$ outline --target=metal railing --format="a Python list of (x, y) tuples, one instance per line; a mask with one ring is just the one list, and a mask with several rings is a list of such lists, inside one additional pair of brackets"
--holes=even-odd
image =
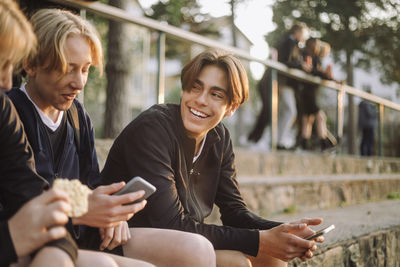
[(326, 87), (337, 91), (337, 121), (336, 134), (340, 139), (343, 135), (344, 113), (344, 96), (347, 94), (359, 97), (375, 103), (379, 106), (379, 126), (378, 134), (379, 150), (378, 154), (382, 156), (382, 143), (383, 127), (384, 107), (389, 108), (400, 112), (400, 105), (383, 98), (357, 89), (345, 84), (340, 84), (333, 81), (323, 80), (318, 77), (310, 75), (302, 71), (296, 69), (292, 69), (281, 63), (276, 61), (267, 59), (263, 60), (252, 56), (247, 51), (231, 46), (223, 44), (219, 42), (185, 30), (180, 29), (176, 27), (167, 25), (146, 17), (133, 15), (121, 9), (97, 2), (73, 0), (51, 0), (52, 2), (76, 8), (82, 9), (115, 21), (131, 23), (159, 32), (158, 45), (158, 65), (157, 86), (158, 102), (162, 103), (164, 99), (165, 81), (164, 71), (165, 61), (165, 34), (175, 38), (209, 47), (222, 49), (230, 52), (243, 59), (260, 63), (266, 67), (271, 68), (272, 76), (272, 89), (271, 136), (271, 146), (274, 151), (277, 145), (278, 101), (278, 93), (277, 72), (296, 79), (302, 81)]

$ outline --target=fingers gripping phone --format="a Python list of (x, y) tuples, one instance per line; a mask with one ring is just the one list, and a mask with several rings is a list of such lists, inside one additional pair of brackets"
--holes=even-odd
[(146, 199), (156, 191), (156, 187), (155, 187), (151, 184), (142, 178), (138, 176), (132, 178), (121, 190), (113, 194), (116, 195), (121, 195), (129, 193), (138, 191), (143, 190), (145, 193), (142, 197), (130, 203), (124, 204), (127, 205), (137, 203), (142, 201)]
[(334, 229), (335, 229), (335, 225), (331, 225), (318, 231), (313, 235), (310, 236), (304, 239), (310, 240), (313, 240), (320, 236), (321, 236), (329, 232)]

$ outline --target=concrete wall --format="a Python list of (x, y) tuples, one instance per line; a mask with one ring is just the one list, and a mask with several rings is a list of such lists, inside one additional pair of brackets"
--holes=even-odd
[(374, 201), (379, 201), (387, 199), (388, 194), (400, 191), (400, 179), (398, 174), (397, 178), (378, 178), (374, 179), (340, 180), (334, 177), (314, 181), (310, 180), (302, 181), (297, 181), (293, 178), (290, 182), (277, 184), (271, 183), (249, 183), (245, 181), (240, 181), (240, 187), (243, 197), (251, 210), (265, 216), (282, 212), (286, 209), (287, 212), (295, 212), (329, 208), (356, 204)]
[(339, 243), (333, 244), (328, 247), (322, 248), (312, 259), (302, 262), (299, 260), (295, 260), (289, 263), (289, 267), (314, 267), (318, 266), (329, 267), (400, 267), (400, 226), (385, 230), (376, 232), (351, 240)]

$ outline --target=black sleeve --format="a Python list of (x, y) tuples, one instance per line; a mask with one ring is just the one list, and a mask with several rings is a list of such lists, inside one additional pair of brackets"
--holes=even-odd
[[(155, 186), (157, 190), (153, 195), (149, 197), (147, 205), (144, 211), (147, 222), (153, 227), (180, 230), (200, 234), (206, 237), (213, 244), (215, 249), (237, 250), (253, 256), (257, 256), (259, 241), (259, 234), (258, 230), (248, 229), (244, 229), (228, 226), (220, 226), (207, 224), (197, 221), (188, 215), (185, 211), (180, 198), (180, 194), (185, 194), (188, 192), (178, 192), (174, 175), (175, 171), (180, 171), (173, 168), (174, 148), (174, 135), (170, 133), (157, 120), (151, 121), (147, 120), (134, 128), (127, 127), (121, 135), (116, 140), (111, 150), (102, 173), (107, 183), (118, 181), (118, 177), (131, 178), (137, 175), (143, 177)], [(131, 221), (135, 226), (135, 217), (140, 216), (139, 212)]]
[(14, 107), (8, 97), (0, 93), (0, 173), (0, 197), (1, 203), (4, 207), (7, 218), (11, 217), (25, 202), (40, 194), (45, 186), (47, 186), (47, 182), (34, 171), (34, 165), (33, 152), (27, 140), (22, 124)]
[(229, 133), (226, 129), (225, 134), (225, 149), (221, 169), (220, 180), (215, 203), (219, 207), (223, 224), (226, 225), (241, 228), (247, 228), (263, 230), (275, 227), (281, 224), (280, 222), (276, 222), (263, 219), (250, 211), (247, 207), (240, 193), (236, 176), (236, 171), (234, 161), (235, 156), (233, 152), (231, 140), (229, 136)]
[(11, 237), (9, 232), (8, 223), (7, 221), (0, 221), (0, 247), (2, 251), (0, 254), (0, 266), (7, 266), (13, 262), (17, 262), (17, 256), (12, 242)]

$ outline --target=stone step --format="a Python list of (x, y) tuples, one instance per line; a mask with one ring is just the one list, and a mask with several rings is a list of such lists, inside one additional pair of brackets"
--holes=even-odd
[(355, 156), (300, 152), (286, 152), (264, 153), (241, 148), (235, 148), (236, 161), (236, 165), (239, 177), (243, 176), (247, 177), (256, 176), (277, 176), (318, 175), (341, 174), (368, 174), (391, 173), (400, 173), (400, 158), (363, 157)]
[[(246, 203), (251, 210), (264, 217), (268, 217), (276, 214), (287, 213), (296, 213), (315, 210), (327, 209), (337, 207), (342, 207), (362, 203), (373, 202), (385, 200), (392, 196), (396, 197), (396, 194), (400, 194), (400, 174), (391, 174), (363, 175), (327, 175), (323, 176), (273, 177), (244, 177), (238, 179), (241, 193)], [(216, 208), (209, 218), (209, 222), (215, 223), (219, 221), (218, 209)]]
[(268, 218), (276, 221), (289, 222), (295, 221), (301, 218), (308, 218), (319, 217), (325, 219), (321, 226), (312, 227), (316, 230), (334, 224), (336, 229), (325, 235), (325, 242), (320, 245), (313, 258), (304, 262), (297, 260), (290, 263), (289, 266), (300, 266), (304, 267), (319, 266), (329, 267), (354, 266), (364, 267), (381, 266), (400, 267), (400, 200), (388, 200), (379, 202), (359, 204), (341, 208), (305, 212), (296, 214), (273, 216)]
[(251, 209), (263, 215), (268, 215), (285, 212), (289, 213), (324, 209), (336, 207), (383, 200), (387, 199), (389, 195), (400, 191), (400, 174), (390, 174), (368, 175), (357, 174), (359, 175), (331, 175), (319, 176), (285, 177), (251, 178), (240, 178), (239, 181), (241, 191), (246, 202)]
[[(400, 158), (392, 158), (364, 157), (316, 153), (296, 152), (283, 152), (267, 153), (241, 148), (235, 148), (236, 162), (239, 177), (264, 176), (272, 177), (279, 176), (316, 175), (341, 174), (368, 174), (391, 173), (400, 173)], [(96, 149), (99, 161), (100, 169), (103, 168), (109, 150), (113, 142), (111, 139), (96, 139)]]

